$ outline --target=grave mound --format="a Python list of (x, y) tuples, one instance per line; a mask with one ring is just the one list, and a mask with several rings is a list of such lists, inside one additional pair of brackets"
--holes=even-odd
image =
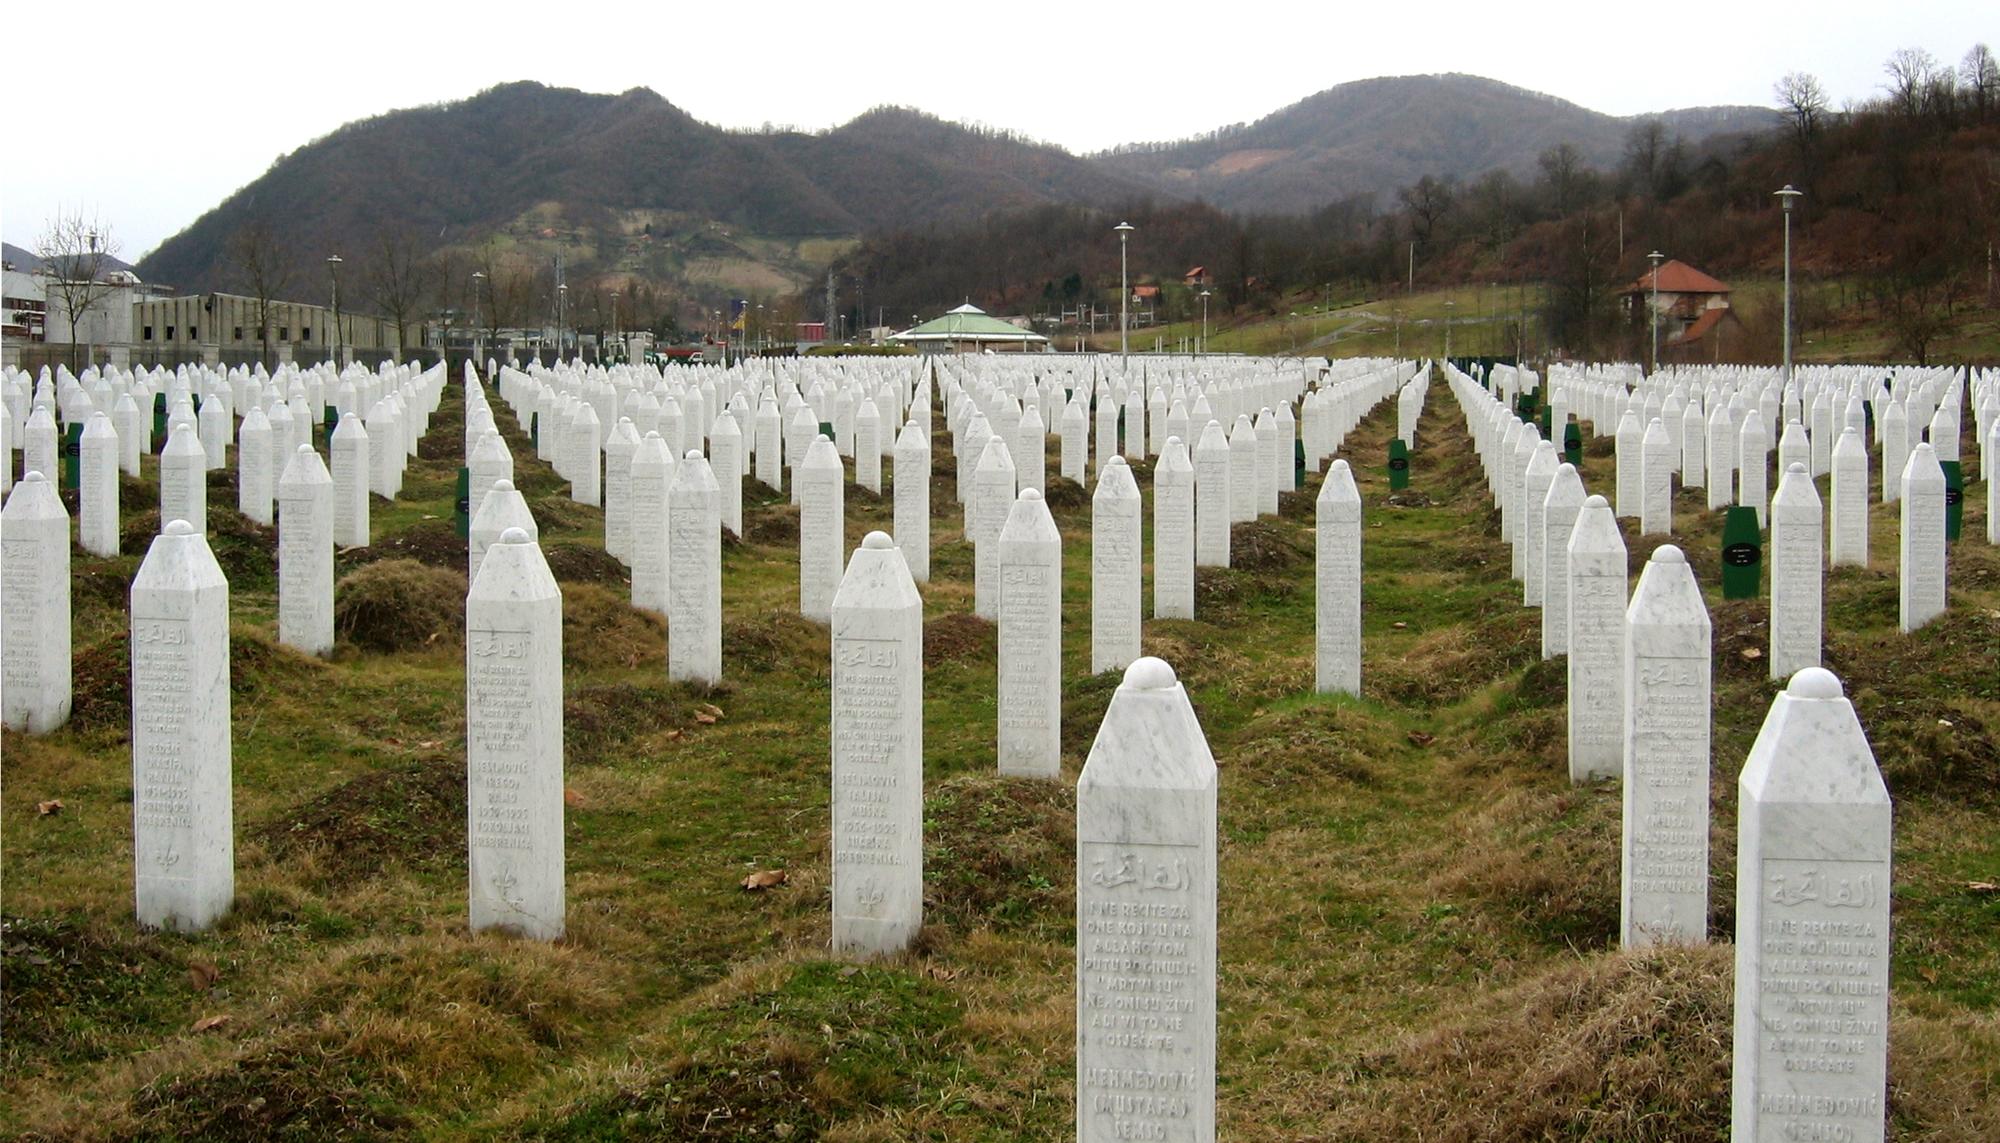
[(568, 583), (562, 586), (563, 608), (563, 656), (565, 668), (588, 669), (603, 667), (637, 668), (643, 664), (654, 664), (664, 671), (665, 653), (665, 622), (659, 615), (631, 608), (625, 591), (615, 591), (595, 583)]
[(1650, 1141), (1723, 1138), (1729, 1134), (1732, 949), (1716, 945), (1654, 949), (1566, 963), (1499, 993), (1472, 1013), (1448, 1008), (1436, 1028), (1409, 1036), (1393, 1047), (1348, 1061), (1333, 1115), (1320, 1125), (1330, 1138), (1541, 1139), (1608, 1139)]
[(799, 542), (800, 510), (796, 505), (780, 504), (745, 506), (744, 538), (747, 543), (778, 545), (795, 545)]
[(964, 612), (951, 612), (927, 621), (924, 625), (924, 664), (927, 669), (948, 663), (977, 658), (988, 658), (997, 655), (997, 627), (992, 621)]
[(602, 510), (578, 503), (567, 492), (558, 492), (529, 501), (529, 508), (537, 526), (539, 535), (545, 542), (552, 533), (583, 531), (602, 523)]
[(463, 573), (430, 566), (413, 559), (397, 558), (372, 562), (347, 574), (338, 581), (334, 613), (336, 634), (369, 651), (392, 652), (421, 648), (439, 642), (456, 643), (464, 638), (466, 581)]
[(1284, 789), (1301, 782), (1320, 783), (1331, 780), (1369, 787), (1379, 781), (1379, 772), (1366, 759), (1395, 749), (1360, 710), (1325, 702), (1262, 716), (1246, 727), (1224, 761), (1231, 775), (1274, 789)]
[(1089, 508), (1093, 500), (1090, 491), (1073, 481), (1052, 475), (1047, 481), (1044, 498), (1051, 511), (1066, 511)]
[(340, 784), (275, 819), (248, 828), (247, 836), (264, 844), (274, 862), (287, 865), (309, 856), (318, 881), (340, 888), (399, 867), (432, 868), (463, 864), (467, 799), (463, 766), (437, 758), (416, 763), (373, 770)]
[(421, 520), (394, 534), (375, 537), (368, 546), (343, 549), (337, 553), (337, 571), (342, 572), (370, 563), (393, 559), (413, 560), (431, 567), (462, 572), (469, 566), (467, 541), (459, 537), (451, 520)]
[(1431, 884), (1439, 893), (1493, 913), (1553, 948), (1604, 949), (1618, 932), (1622, 804), (1615, 783), (1556, 789), (1545, 785), (1505, 787), (1509, 779), (1533, 781), (1530, 775), (1494, 775), (1461, 771), (1460, 780), (1475, 781), (1483, 788), (1502, 786), (1487, 804), (1453, 822), (1456, 833)]
[(1533, 610), (1517, 609), (1480, 617), (1477, 622), (1454, 625), (1421, 634), (1399, 656), (1368, 660), (1363, 683), (1377, 694), (1400, 703), (1422, 706), (1448, 705), (1489, 684), (1491, 680), (1526, 665), (1539, 655), (1539, 614)]
[(129, 631), (120, 631), (75, 652), (72, 665), (72, 703), (69, 727), (78, 732), (115, 731), (121, 739), (129, 735), (131, 718)]
[[(207, 507), (206, 540), (234, 590), (274, 591), (276, 583), (276, 528), (258, 524), (210, 496)], [(161, 530), (157, 501), (143, 513), (121, 518), (120, 551), (141, 558)], [(232, 488), (228, 498), (235, 498)]]
[(627, 582), (628, 574), (623, 564), (600, 546), (574, 541), (560, 541), (544, 546), (544, 556), (556, 580), (564, 582), (622, 585)]
[(707, 688), (681, 683), (650, 682), (643, 684), (624, 682), (584, 686), (564, 699), (565, 764), (575, 765), (596, 763), (607, 750), (663, 730), (698, 725), (696, 714), (703, 706), (730, 693), (729, 687)]
[(925, 924), (966, 932), (986, 927), (1001, 930), (1044, 926), (1053, 935), (1073, 922), (1075, 823), (1075, 787), (1069, 782), (1019, 782), (994, 775), (966, 773), (932, 784), (925, 797)]
[(1260, 518), (1254, 522), (1238, 523), (1231, 528), (1230, 569), (1246, 572), (1276, 572), (1311, 567), (1315, 559), (1315, 552), (1309, 540), (1298, 535), (1296, 531), (1267, 518)]
[(160, 937), (133, 932), (127, 927), (102, 929), (63, 918), (9, 916), (0, 921), (0, 970), (9, 985), (0, 996), (0, 1020), (8, 1028), (10, 1063), (31, 1068), (45, 1056), (51, 1063), (72, 1055), (108, 1056), (121, 1053), (120, 1041), (135, 1031), (178, 1019), (183, 1005), (173, 981), (180, 968)]

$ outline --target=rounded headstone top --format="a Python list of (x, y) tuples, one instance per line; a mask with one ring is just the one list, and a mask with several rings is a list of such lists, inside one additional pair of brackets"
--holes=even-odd
[(631, 418), (626, 416), (620, 416), (618, 423), (621, 425), (633, 423)]
[(26, 473), (22, 479), (22, 483), (42, 483), (46, 482), (46, 476), (38, 470), (33, 470)]
[(1106, 467), (1123, 466), (1127, 465), (1125, 458), (1121, 456), (1115, 455), (1106, 462)]
[(862, 545), (863, 549), (876, 551), (893, 549), (895, 545), (893, 538), (888, 534), (879, 530), (869, 532), (864, 538)]
[(1173, 669), (1165, 660), (1150, 656), (1142, 656), (1129, 665), (1123, 677), (1122, 686), (1140, 690), (1158, 690), (1170, 688), (1177, 684), (1177, 678)]
[(1019, 490), (1018, 499), (1024, 501), (1039, 501), (1043, 498), (1041, 492), (1031, 487)]
[(176, 519), (169, 522), (164, 530), (164, 534), (170, 536), (188, 536), (194, 534), (194, 529), (191, 523), (183, 519)]
[(1651, 556), (1651, 562), (1670, 564), (1683, 564), (1687, 562), (1685, 554), (1678, 546), (1671, 544), (1664, 544), (1655, 549)]
[(519, 527), (509, 527), (503, 531), (498, 542), (502, 544), (526, 544), (530, 542), (527, 532)]
[(1787, 466), (1787, 474), (1796, 473), (1803, 475), (1807, 473), (1806, 465), (1801, 462), (1793, 462)]
[(515, 487), (512, 481), (507, 479), (499, 479), (494, 482), (490, 491), (501, 492), (510, 492), (515, 491)]
[(649, 431), (645, 434), (645, 440), (662, 440), (664, 439), (657, 430)]
[(1934, 448), (1931, 442), (1924, 441), (1917, 444), (1913, 451), (1917, 453), (1925, 453), (1934, 452)]
[(1805, 699), (1834, 699), (1843, 697), (1843, 687), (1837, 676), (1823, 667), (1808, 667), (1795, 673), (1788, 684), (1787, 693), (1793, 697)]
[(1166, 444), (1170, 445), (1178, 443), (1184, 446), (1185, 442), (1177, 435), (1170, 435), (1166, 440)]
[(830, 439), (825, 433), (818, 433), (816, 436), (816, 441), (831, 443)]
[(301, 443), (294, 452), (299, 454), (310, 453), (314, 451), (310, 444)]
[(1592, 509), (1608, 507), (1608, 501), (1602, 494), (1592, 494), (1584, 500), (1583, 507)]
[(1566, 473), (1573, 474), (1576, 472), (1575, 466), (1567, 461), (1563, 461), (1558, 466), (1556, 472), (1559, 477)]

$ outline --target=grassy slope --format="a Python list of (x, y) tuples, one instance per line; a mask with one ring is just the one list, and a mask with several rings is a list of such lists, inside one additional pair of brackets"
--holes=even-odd
[[(1319, 315), (1312, 311), (1317, 299), (1299, 298), (1281, 314), (1226, 325), (1219, 310), (1211, 316), (1210, 347), (1213, 352), (1265, 354), (1296, 353), (1331, 357), (1388, 356), (1400, 345), (1404, 354), (1442, 355), (1447, 300), (1453, 324), (1452, 350), (1455, 355), (1513, 355), (1516, 318), (1526, 308), (1533, 355), (1544, 287), (1530, 282), (1522, 293), (1512, 284), (1468, 286), (1359, 300), (1335, 298), (1335, 307)], [(1801, 324), (1795, 331), (1794, 353), (1799, 362), (1889, 362), (1913, 360), (1899, 345), (1887, 321), (1860, 300), (1858, 283), (1834, 280), (1795, 283)], [(1932, 362), (1989, 362), (2000, 358), (2000, 311), (1968, 305), (1952, 316), (1949, 330), (1929, 347)], [(1775, 279), (1735, 280), (1732, 301), (1747, 324), (1766, 331), (1778, 328), (1782, 285)], [(1183, 338), (1200, 336), (1199, 319), (1131, 331), (1130, 345), (1150, 351), (1159, 336), (1170, 351)], [(1110, 352), (1118, 347), (1114, 316), (1113, 327), (1092, 339), (1093, 348)], [(1775, 364), (1777, 334), (1766, 337)]]
[[(1002, 782), (993, 776), (994, 629), (968, 614), (971, 571), (941, 431), (933, 477), (933, 581), (926, 593), (927, 930), (913, 954), (866, 966), (827, 958), (827, 633), (796, 617), (796, 511), (757, 485), (746, 497), (747, 542), (725, 548), (725, 686), (706, 692), (664, 683), (661, 626), (624, 606), (625, 586), (600, 555), (598, 512), (573, 506), (518, 432), (516, 470), (565, 585), (569, 938), (545, 946), (464, 932), (462, 646), (450, 631), (385, 654), (344, 645), (324, 664), (274, 646), (270, 536), (212, 507), (218, 550), (232, 574), (238, 907), (214, 933), (190, 938), (133, 931), (122, 594), (138, 559), (75, 559), (78, 716), (58, 735), (5, 738), (5, 1041), (0, 1043), (0, 1130), (41, 1138), (629, 1138), (1027, 1139), (1066, 1135), (1072, 1109), (1073, 781), (1115, 679), (1088, 676), (1088, 502), (1081, 490), (1050, 479), (1066, 549), (1064, 783)], [(1562, 664), (1539, 663), (1536, 613), (1520, 607), (1496, 524), (1446, 390), (1437, 386), (1422, 426), (1412, 491), (1390, 498), (1382, 472), (1390, 404), (1351, 437), (1366, 510), (1364, 700), (1312, 695), (1311, 502), (1287, 495), (1282, 519), (1237, 528), (1235, 568), (1200, 575), (1197, 620), (1148, 622), (1145, 645), (1181, 671), (1222, 767), (1221, 1128), (1230, 1138), (1716, 1138), (1727, 1119), (1728, 946), (1631, 958), (1616, 953), (1618, 794), (1564, 780)], [(1847, 680), (1898, 797), (1892, 1120), (1898, 1139), (1978, 1139), (2000, 1135), (2000, 896), (1966, 887), (2000, 871), (2000, 556), (1973, 538), (1954, 549), (1950, 615), (1915, 637), (1895, 634), (1895, 515), (1876, 509), (1874, 568), (1830, 578), (1828, 663)], [(1775, 688), (1745, 651), (1762, 645), (1762, 604), (1716, 599), (1718, 520), (1684, 497), (1677, 522), (1716, 612), (1717, 675), (1713, 935), (1731, 935), (1735, 775)], [(395, 507), (377, 502), (375, 549), (458, 567), (447, 519), (459, 409), (448, 399)], [(888, 503), (849, 489), (849, 541), (889, 521)], [(127, 552), (140, 551), (155, 485), (129, 481)], [(737, 888), (748, 872), (779, 866), (789, 883), (758, 895)], [(1585, 479), (1605, 488), (1613, 465), (1604, 441), (1590, 447)], [(1966, 535), (1983, 537), (1983, 484), (1973, 485)]]

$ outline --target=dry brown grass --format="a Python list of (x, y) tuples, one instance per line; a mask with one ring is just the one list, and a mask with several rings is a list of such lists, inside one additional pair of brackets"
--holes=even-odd
[(1347, 1094), (1310, 1138), (1329, 1140), (1426, 1139), (1444, 1143), (1579, 1139), (1670, 1141), (1722, 1138), (1728, 1131), (1731, 1018), (1731, 952), (1727, 947), (1708, 946), (1611, 955), (1557, 964), (1466, 1009), (1447, 1009), (1434, 1027), (1414, 1033), (1385, 1050), (1360, 1054), (1340, 1064), (1336, 1078)]
[(364, 649), (381, 652), (394, 652), (462, 641), (465, 618), (466, 576), (409, 559), (393, 559), (371, 563), (345, 575), (337, 584), (334, 612), (336, 634)]

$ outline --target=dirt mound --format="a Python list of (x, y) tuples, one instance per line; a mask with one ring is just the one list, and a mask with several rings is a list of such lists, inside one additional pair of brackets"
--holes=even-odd
[(1052, 476), (1046, 482), (1044, 497), (1045, 501), (1052, 512), (1086, 509), (1092, 505), (1092, 493), (1082, 485), (1062, 477)]
[(1401, 656), (1373, 663), (1372, 688), (1379, 695), (1400, 703), (1424, 706), (1444, 705), (1464, 697), (1498, 677), (1528, 664), (1540, 655), (1540, 613), (1516, 608), (1420, 635)]
[(1556, 967), (1498, 995), (1471, 1014), (1452, 1006), (1436, 1028), (1409, 1037), (1388, 1050), (1354, 1058), (1332, 1078), (1344, 1091), (1325, 1126), (1327, 1138), (1516, 1141), (1559, 1139), (1658, 1141), (1723, 1138), (1730, 1128), (1731, 951), (1726, 945), (1611, 955)]
[(564, 699), (565, 764), (582, 765), (600, 761), (605, 751), (666, 728), (698, 726), (696, 713), (731, 692), (727, 686), (711, 689), (686, 684), (648, 683), (615, 683), (584, 686)]
[(557, 492), (528, 501), (530, 512), (544, 541), (553, 533), (587, 531), (602, 524), (601, 509), (577, 503), (567, 492)]
[(925, 622), (923, 631), (925, 668), (933, 668), (947, 663), (997, 655), (997, 626), (991, 621), (965, 612), (953, 612)]
[(336, 634), (369, 651), (394, 652), (428, 646), (439, 641), (458, 641), (464, 636), (466, 584), (464, 575), (408, 559), (389, 559), (362, 566), (338, 580), (334, 612)]
[(140, 1138), (225, 1140), (332, 1139), (365, 1143), (404, 1138), (412, 1122), (355, 1064), (301, 1036), (214, 1070), (185, 1076), (170, 1074), (139, 1089), (129, 1107), (142, 1126)]
[(558, 541), (544, 547), (544, 556), (554, 577), (562, 582), (590, 583), (621, 587), (628, 583), (625, 567), (618, 559), (599, 546), (577, 541)]
[(1269, 788), (1282, 788), (1305, 782), (1341, 781), (1368, 787), (1379, 779), (1378, 770), (1367, 760), (1384, 746), (1370, 730), (1366, 715), (1353, 708), (1324, 703), (1292, 709), (1257, 720), (1245, 729), (1225, 761), (1232, 779), (1245, 779)]
[(1265, 517), (1255, 521), (1236, 524), (1230, 529), (1230, 569), (1250, 573), (1285, 571), (1311, 566), (1316, 555), (1309, 539)]
[(1075, 796), (1073, 785), (1062, 782), (1026, 782), (982, 774), (961, 774), (934, 785), (925, 798), (925, 923), (967, 931), (985, 926), (1004, 930), (1036, 925), (1055, 937), (1073, 925), (1072, 904), (1074, 878)]
[(741, 669), (755, 671), (805, 668), (809, 673), (830, 674), (830, 636), (827, 629), (811, 622), (793, 611), (782, 610), (744, 619), (724, 618), (725, 673)]
[(780, 503), (746, 508), (744, 515), (744, 538), (747, 543), (777, 545), (797, 545), (800, 537), (800, 509), (794, 505)]
[(337, 571), (342, 573), (366, 564), (389, 560), (412, 560), (431, 567), (464, 573), (469, 569), (469, 549), (467, 541), (459, 537), (451, 520), (421, 520), (396, 534), (374, 537), (368, 546), (340, 550), (337, 557)]
[(250, 827), (249, 836), (264, 843), (274, 861), (280, 864), (310, 851), (322, 877), (333, 886), (347, 885), (378, 874), (394, 866), (439, 867), (464, 863), (466, 840), (466, 777), (462, 763), (438, 759), (370, 771), (303, 803), (281, 817)]
[[(637, 667), (650, 662), (664, 670), (666, 638), (664, 620), (656, 614), (632, 608), (623, 589), (616, 591), (592, 583), (570, 583), (563, 585), (563, 657), (566, 668)], [(725, 634), (724, 647), (730, 647)]]
[[(206, 537), (209, 546), (234, 591), (253, 590), (274, 590), (276, 581), (276, 529), (254, 523), (233, 508), (224, 506), (211, 497), (207, 508)], [(149, 510), (125, 519), (120, 527), (120, 551), (143, 558), (160, 530), (159, 510), (156, 503)]]
[(1439, 892), (1460, 899), (1466, 907), (1492, 911), (1554, 948), (1607, 948), (1616, 938), (1620, 918), (1619, 883), (1622, 801), (1614, 785), (1553, 788), (1545, 784), (1502, 792), (1491, 803), (1458, 819), (1459, 836), (1432, 882)]
[(123, 737), (129, 734), (131, 720), (129, 632), (119, 632), (75, 652), (72, 664), (72, 705), (69, 726), (78, 732), (113, 731)]
[(39, 1059), (99, 1059), (123, 1052), (120, 1039), (178, 1014), (182, 1002), (167, 988), (179, 966), (160, 938), (131, 932), (128, 927), (101, 931), (67, 918), (0, 917), (0, 974), (8, 983), (0, 993), (0, 1021), (8, 1030), (7, 1060), (10, 1071)]

